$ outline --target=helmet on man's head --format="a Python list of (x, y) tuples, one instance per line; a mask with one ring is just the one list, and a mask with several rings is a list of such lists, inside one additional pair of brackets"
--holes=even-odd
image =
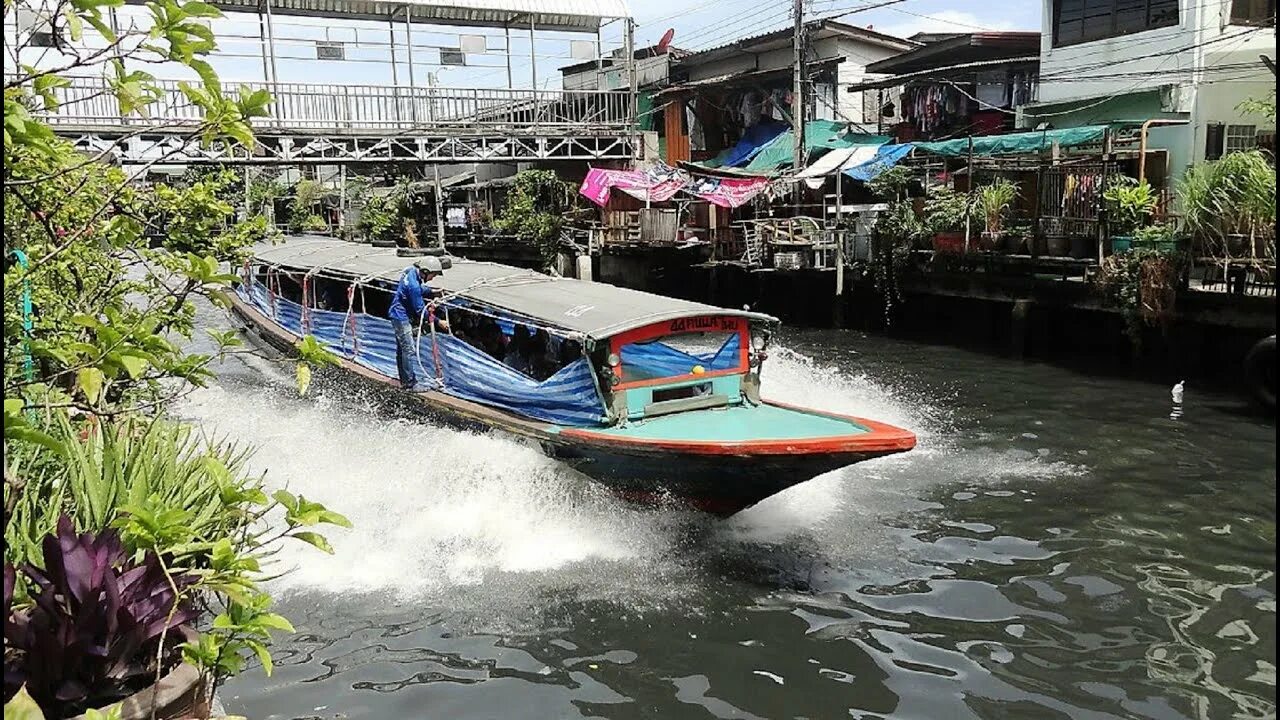
[(431, 274), (442, 274), (444, 270), (443, 265), (438, 257), (432, 256), (428, 256), (414, 263), (420, 272)]

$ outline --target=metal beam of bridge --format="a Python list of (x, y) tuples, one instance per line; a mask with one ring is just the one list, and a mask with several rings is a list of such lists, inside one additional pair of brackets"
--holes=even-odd
[(200, 123), (200, 111), (181, 92), (178, 81), (159, 81), (160, 98), (147, 107), (147, 116), (125, 115), (102, 79), (78, 77), (58, 90), (59, 109), (45, 116), (55, 132), (86, 152), (107, 152), (120, 162), (134, 164), (156, 161), (175, 164), (349, 164), (399, 162), (450, 163), (631, 159), (636, 144), (628, 92), (435, 88), (287, 83), (244, 83), (233, 88), (265, 89), (273, 94), (270, 117), (253, 120), (258, 144), (251, 152), (243, 148), (203, 147), (193, 134)]

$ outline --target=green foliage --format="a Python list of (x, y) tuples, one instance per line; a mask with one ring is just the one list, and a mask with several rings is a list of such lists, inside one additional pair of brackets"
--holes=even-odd
[(1276, 189), (1276, 171), (1269, 158), (1260, 150), (1229, 154), (1218, 160), (1193, 166), (1183, 176), (1177, 188), (1178, 203), (1188, 230), (1209, 243), (1206, 251), (1229, 255), (1229, 236), (1261, 237), (1267, 241), (1271, 256), (1275, 255)]
[[(252, 119), (265, 116), (272, 98), (264, 90), (225, 89), (205, 57), (217, 46), (206, 21), (220, 12), (201, 0), (149, 0), (146, 17), (117, 37), (102, 15), (122, 0), (71, 0), (53, 20), (53, 36), (86, 43), (91, 51), (63, 53), (59, 68), (6, 67), (4, 138), (4, 238), (6, 255), (18, 249), (30, 257), (30, 267), (6, 266), (4, 284), (4, 481), (6, 561), (41, 563), (40, 540), (64, 510), (83, 531), (118, 528), (130, 552), (154, 552), (169, 572), (193, 574), (199, 581), (183, 590), (209, 606), (211, 627), (197, 643), (212, 654), (192, 657), (217, 680), (254, 655), (270, 671), (269, 630), (292, 631), (288, 621), (268, 611), (270, 600), (259, 586), (268, 560), (280, 542), (300, 542), (327, 549), (317, 525), (349, 525), (344, 517), (292, 495), (269, 498), (258, 480), (243, 473), (244, 451), (203, 437), (163, 412), (170, 399), (211, 377), (210, 364), (238, 343), (231, 333), (211, 332), (217, 350), (209, 355), (186, 352), (183, 341), (193, 335), (196, 298), (216, 301), (248, 247), (272, 234), (264, 217), (233, 223), (235, 207), (244, 192), (241, 174), (219, 170), (189, 173), (180, 183), (139, 186), (122, 170), (98, 161), (111, 155), (84, 156), (56, 137), (43, 117), (57, 112), (70, 76), (102, 76), (124, 115), (145, 115), (164, 94), (152, 76), (135, 65), (177, 63), (192, 69), (198, 79), (179, 87), (200, 114), (189, 132), (204, 145), (252, 150)], [(259, 183), (243, 199), (253, 213), (269, 202), (274, 190)], [(34, 311), (31, 332), (25, 329), (21, 292), (29, 287)], [(6, 0), (5, 13), (42, 10), (33, 0)], [(317, 227), (311, 202), (299, 219), (302, 227)], [(34, 377), (28, 377), (23, 360), (28, 346), (35, 359)], [(29, 41), (20, 37), (9, 50), (18, 58)], [(33, 709), (6, 706), (7, 717)], [(20, 579), (15, 601), (25, 601)], [(303, 361), (321, 362), (316, 352)]]
[[(40, 540), (54, 531), (59, 514), (68, 513), (78, 530), (94, 530), (116, 525), (124, 514), (181, 515), (185, 533), (198, 543), (190, 552), (196, 553), (219, 538), (241, 534), (256, 513), (245, 504), (254, 501), (265, 506), (267, 499), (258, 480), (242, 477), (248, 453), (227, 443), (197, 437), (188, 426), (161, 419), (75, 422), (60, 413), (52, 415), (49, 433), (64, 451), (56, 453), (42, 446), (15, 444), (13, 463), (22, 470), (26, 486), (5, 529), (5, 561), (17, 565), (28, 561), (42, 568)], [(177, 553), (174, 544), (138, 540), (125, 532), (124, 539), (128, 552), (157, 545)]]
[(964, 232), (971, 222), (974, 211), (975, 196), (968, 193), (958, 193), (946, 185), (930, 189), (924, 210), (926, 227), (932, 234), (959, 232)]
[(295, 233), (324, 231), (328, 229), (328, 225), (319, 213), (325, 192), (320, 183), (310, 179), (302, 179), (295, 186), (288, 213), (288, 227), (290, 231)]
[(364, 194), (364, 202), (357, 225), (358, 230), (369, 240), (379, 242), (398, 242), (405, 236), (405, 221), (408, 215), (407, 199), (408, 193), (408, 183), (401, 182), (389, 190), (369, 188)]
[(300, 395), (305, 395), (310, 385), (312, 372), (312, 366), (322, 367), (336, 364), (338, 360), (337, 356), (330, 352), (310, 335), (306, 335), (294, 346), (300, 360), (296, 365), (295, 372), (296, 384)]
[(1163, 222), (1143, 227), (1134, 232), (1133, 236), (1135, 244), (1152, 244), (1165, 242), (1176, 241), (1178, 237), (1177, 227), (1173, 223)]
[(1249, 98), (1237, 105), (1236, 109), (1241, 115), (1252, 114), (1261, 115), (1274, 122), (1277, 118), (1276, 109), (1276, 94), (1274, 89), (1266, 98)]
[(1158, 200), (1155, 191), (1146, 181), (1138, 182), (1126, 176), (1116, 176), (1109, 183), (1103, 194), (1103, 201), (1107, 216), (1107, 223), (1112, 236), (1129, 236), (1142, 227), (1147, 225), (1156, 209)]
[(1177, 254), (1150, 247), (1137, 247), (1128, 252), (1111, 255), (1104, 260), (1097, 281), (1097, 288), (1107, 301), (1118, 307), (1125, 321), (1126, 332), (1135, 351), (1141, 346), (1143, 327), (1163, 326), (1172, 316), (1176, 300), (1177, 282), (1186, 259)]
[(574, 206), (576, 195), (572, 187), (559, 179), (553, 170), (527, 170), (518, 173), (508, 196), (506, 205), (495, 220), (493, 225), (500, 231), (514, 234), (536, 246), (540, 252), (544, 265), (548, 267), (554, 262), (559, 245), (560, 234), (565, 222), (566, 216)]
[(904, 299), (900, 284), (901, 273), (908, 267), (915, 243), (926, 234), (925, 226), (918, 217), (911, 202), (906, 198), (893, 201), (887, 210), (878, 217), (873, 228), (869, 265), (875, 287), (882, 299), (886, 327), (891, 325), (894, 307)]
[(878, 196), (892, 200), (901, 200), (906, 198), (908, 189), (913, 177), (912, 171), (901, 165), (895, 165), (880, 174), (867, 183), (867, 187)]
[(1017, 185), (1003, 178), (978, 188), (977, 203), (986, 221), (986, 231), (990, 233), (998, 233), (1003, 230), (1004, 218), (1018, 194)]

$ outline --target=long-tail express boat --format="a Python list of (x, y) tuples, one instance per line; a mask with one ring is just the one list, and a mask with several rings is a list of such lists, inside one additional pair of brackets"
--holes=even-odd
[[(760, 393), (760, 373), (777, 320), (765, 314), (721, 308), (593, 282), (556, 277), (498, 264), (451, 258), (451, 266), (430, 285), (439, 294), (432, 312), (450, 319), (450, 332), (432, 331), (430, 321), (419, 328), (415, 372), (433, 386), (411, 396), (440, 418), (469, 427), (495, 428), (537, 440), (546, 452), (628, 496), (643, 500), (675, 499), (720, 515), (732, 514), (789, 487), (849, 464), (913, 449), (915, 434), (883, 423), (764, 400)], [(413, 260), (388, 249), (324, 238), (296, 238), (277, 245), (259, 247), (241, 270), (241, 281), (228, 297), (234, 312), (274, 345), (288, 349), (308, 333), (338, 356), (342, 368), (371, 381), (398, 388), (394, 334), (386, 313), (395, 284)], [(505, 338), (540, 338), (542, 356), (560, 356), (538, 379), (505, 364), (476, 339), (478, 325)]]

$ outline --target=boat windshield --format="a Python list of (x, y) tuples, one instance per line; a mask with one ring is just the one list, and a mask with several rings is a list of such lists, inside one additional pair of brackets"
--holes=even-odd
[(622, 383), (630, 383), (739, 369), (741, 363), (739, 333), (735, 332), (711, 332), (678, 334), (624, 344), (620, 354)]

